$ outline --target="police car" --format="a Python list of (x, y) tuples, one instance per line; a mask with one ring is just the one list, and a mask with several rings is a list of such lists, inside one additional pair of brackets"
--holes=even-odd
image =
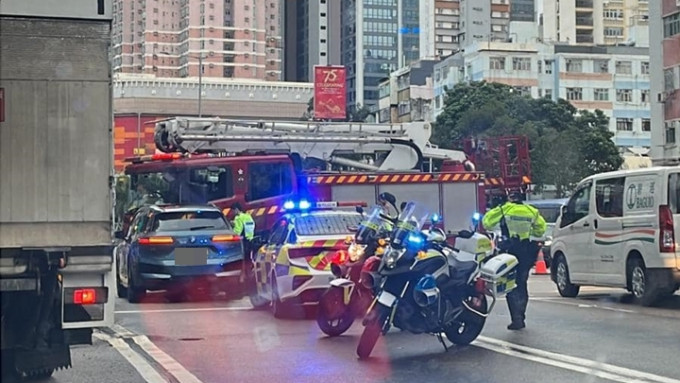
[(330, 269), (331, 262), (336, 251), (348, 248), (347, 237), (353, 235), (362, 221), (362, 215), (353, 209), (340, 209), (344, 207), (356, 207), (364, 204), (353, 202), (318, 202), (315, 207), (307, 200), (295, 201), (287, 201), (283, 206), (287, 213), (273, 226), (268, 242), (258, 250), (254, 257), (254, 275), (256, 288), (250, 298), (252, 306), (258, 308), (269, 306), (275, 317), (281, 317), (286, 309), (297, 304), (317, 304), (322, 293), (328, 288), (332, 275)]

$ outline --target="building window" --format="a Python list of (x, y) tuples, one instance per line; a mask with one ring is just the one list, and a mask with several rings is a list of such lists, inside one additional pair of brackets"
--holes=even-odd
[(624, 34), (624, 29), (621, 27), (606, 27), (603, 32), (605, 37), (622, 37)]
[(531, 71), (531, 59), (529, 58), (519, 58), (515, 57), (514, 59), (513, 57), (513, 70), (522, 71)]
[(609, 60), (594, 60), (594, 65), (593, 63), (594, 69), (594, 73), (609, 73)]
[(515, 93), (521, 96), (526, 96), (531, 97), (531, 87), (525, 86), (515, 86), (513, 87), (514, 93)]
[(675, 122), (673, 121), (674, 122), (666, 123), (666, 138), (665, 142), (668, 144), (674, 144), (676, 141), (676, 135)]
[(649, 103), (650, 101), (650, 90), (644, 89), (646, 90), (641, 90), (641, 102), (644, 103)]
[(573, 72), (578, 73), (582, 72), (582, 60), (574, 59), (567, 59), (566, 62), (566, 71), (569, 72)]
[(641, 125), (643, 133), (644, 132), (650, 132), (651, 130), (651, 120), (649, 119), (644, 119), (643, 117)]
[(609, 101), (609, 89), (607, 88), (597, 88), (595, 89), (594, 90), (594, 100), (597, 101)]
[(666, 91), (670, 91), (675, 89), (675, 73), (673, 68), (668, 69), (664, 70), (664, 90)]
[(632, 62), (630, 61), (617, 61), (615, 65), (616, 67), (616, 73), (619, 74), (632, 74)]
[(617, 118), (616, 121), (616, 127), (617, 131), (632, 131), (633, 129), (633, 119), (631, 118)]
[(544, 72), (546, 74), (552, 74), (553, 68), (553, 60), (545, 60), (544, 63), (545, 63)]
[(617, 89), (616, 92), (616, 101), (619, 102), (632, 102), (632, 89)]
[(664, 30), (664, 39), (675, 35), (680, 34), (680, 12), (676, 13), (663, 18)]
[(579, 101), (577, 100), (582, 100), (582, 95), (583, 93), (582, 88), (567, 88), (567, 100), (574, 100)]
[(504, 70), (505, 68), (505, 57), (491, 57), (489, 66), (490, 70)]
[(649, 62), (641, 62), (641, 74), (646, 75), (647, 75), (651, 72), (649, 72), (650, 66)]
[(605, 9), (603, 12), (603, 17), (606, 19), (616, 19), (620, 20), (623, 19), (623, 10), (621, 9)]

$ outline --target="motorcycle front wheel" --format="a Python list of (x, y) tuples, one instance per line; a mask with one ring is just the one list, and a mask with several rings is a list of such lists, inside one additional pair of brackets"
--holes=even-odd
[(389, 313), (389, 309), (377, 303), (370, 312), (369, 312), (364, 320), (365, 326), (359, 341), (357, 348), (357, 354), (360, 359), (365, 359), (369, 357), (382, 332), (383, 325)]
[[(475, 340), (480, 334), (485, 324), (486, 318), (466, 309), (460, 314), (460, 316), (449, 323), (444, 330), (447, 339), (453, 343), (460, 346), (469, 344)], [(468, 302), (468, 304), (476, 310), (486, 314), (488, 309), (486, 297), (487, 296), (481, 295), (473, 298), (474, 302)]]
[(317, 316), (317, 323), (320, 329), (326, 334), (331, 337), (339, 336), (348, 330), (351, 326), (355, 319), (350, 306), (344, 304), (343, 297), (344, 292), (342, 288), (337, 288), (331, 287), (324, 293), (319, 301)]

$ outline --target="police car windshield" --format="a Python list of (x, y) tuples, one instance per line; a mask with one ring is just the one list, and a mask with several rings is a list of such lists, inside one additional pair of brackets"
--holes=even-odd
[(360, 224), (363, 218), (358, 214), (326, 214), (320, 215), (308, 214), (297, 217), (295, 221), (295, 229), (298, 236), (334, 235), (347, 235), (352, 234), (352, 228), (356, 229)]
[(157, 215), (154, 222), (153, 231), (159, 232), (168, 231), (209, 230), (222, 230), (230, 228), (220, 212), (214, 211), (186, 211), (184, 212), (171, 212), (161, 213)]

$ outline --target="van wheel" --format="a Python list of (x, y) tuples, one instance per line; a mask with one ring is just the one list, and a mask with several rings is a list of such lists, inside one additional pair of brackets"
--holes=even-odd
[(649, 278), (649, 273), (646, 268), (643, 260), (639, 258), (634, 258), (628, 260), (628, 277), (630, 290), (633, 295), (634, 303), (644, 306), (650, 306), (654, 304), (659, 297), (659, 292), (653, 280)]
[(571, 283), (568, 268), (564, 256), (558, 256), (556, 260), (554, 265), (556, 270), (555, 274), (555, 278), (558, 291), (562, 297), (566, 297), (573, 298), (577, 296), (581, 287)]

